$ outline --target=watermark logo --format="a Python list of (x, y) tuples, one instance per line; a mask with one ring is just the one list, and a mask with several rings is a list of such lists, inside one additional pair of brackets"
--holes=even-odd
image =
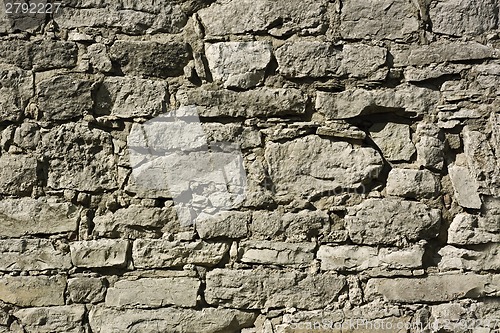
[(136, 184), (144, 189), (159, 190), (168, 190), (173, 198), (178, 217), (182, 225), (191, 225), (202, 219), (213, 217), (220, 212), (229, 210), (238, 206), (245, 198), (246, 184), (246, 174), (243, 164), (243, 158), (239, 145), (235, 143), (225, 142), (208, 142), (195, 107), (185, 106), (175, 111), (159, 116), (142, 124), (134, 124), (128, 137), (128, 146), (133, 177)]
[(44, 0), (0, 0), (0, 24), (5, 32), (10, 32), (25, 31), (42, 26), (47, 22), (62, 13), (64, 5), (64, 1)]

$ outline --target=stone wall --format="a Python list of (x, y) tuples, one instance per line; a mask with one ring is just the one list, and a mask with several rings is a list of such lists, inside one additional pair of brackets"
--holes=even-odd
[[(0, 332), (120, 333), (124, 332), (263, 333), (320, 332), (500, 332), (500, 67), (499, 2), (495, 0), (179, 0), (135, 1), (67, 0), (57, 14), (34, 20), (4, 15), (0, 24)], [(244, 199), (228, 210), (192, 224), (182, 223), (170, 189), (139, 183), (133, 173), (128, 142), (132, 130), (167, 112), (195, 111), (209, 141), (239, 143), (246, 178)], [(160, 134), (160, 146), (181, 140), (186, 132)], [(214, 197), (194, 198), (205, 204)]]

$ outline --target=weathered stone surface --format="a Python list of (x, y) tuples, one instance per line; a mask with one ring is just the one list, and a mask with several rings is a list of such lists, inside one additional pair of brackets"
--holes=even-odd
[(495, 13), (498, 13), (498, 2), (494, 0), (478, 1), (480, 0), (433, 0), (429, 10), (429, 16), (432, 23), (432, 32), (440, 34), (446, 34), (455, 36), (459, 36), (464, 34), (469, 35), (477, 35), (497, 27), (498, 17)]
[(316, 109), (323, 114), (329, 119), (347, 119), (362, 115), (377, 113), (399, 112), (404, 114), (413, 115), (423, 115), (433, 108), (438, 103), (439, 93), (426, 88), (402, 85), (394, 89), (386, 89), (368, 90), (363, 88), (346, 90), (339, 93), (321, 92), (317, 92), (316, 103)]
[(423, 278), (415, 279), (417, 278), (370, 279), (367, 284), (365, 290), (365, 294), (369, 299), (373, 299), (378, 296), (382, 296), (387, 300), (393, 302), (413, 303), (422, 302), (447, 302), (453, 300), (464, 298), (478, 298), (486, 296), (492, 296), (498, 294), (498, 290), (500, 279), (495, 275), (457, 274), (449, 274), (445, 275), (434, 275)]
[(127, 265), (127, 254), (129, 247), (129, 241), (124, 240), (99, 239), (101, 240), (79, 241), (70, 243), (71, 254), (71, 258), (74, 265), (78, 267), (122, 267)]
[(214, 117), (218, 116), (241, 117), (272, 116), (305, 114), (306, 98), (298, 89), (266, 88), (258, 88), (250, 91), (238, 92), (227, 90), (204, 90), (200, 89), (179, 91), (176, 98), (185, 106), (194, 106), (198, 115), (202, 117)]
[(101, 130), (89, 128), (88, 124), (79, 122), (61, 125), (50, 130), (47, 134), (43, 135), (38, 149), (48, 161), (47, 186), (53, 189), (70, 189), (82, 191), (96, 191), (104, 189), (113, 189), (117, 187), (117, 180), (116, 161), (113, 155), (114, 151), (110, 134)]
[(459, 205), (466, 208), (480, 209), (482, 204), (480, 197), (478, 193), (478, 186), (475, 180), (472, 176), (468, 168), (463, 166), (455, 165), (448, 166), (448, 170), (455, 194), (455, 198), (457, 199)]
[(483, 246), (474, 246), (470, 249), (459, 248), (448, 245), (439, 250), (438, 254), (440, 257), (438, 264), (438, 268), (443, 271), (454, 270), (470, 270), (475, 271), (492, 270), (496, 270), (500, 269), (500, 246), (497, 244), (487, 244)]
[(392, 198), (386, 198), (384, 199), (367, 199), (360, 204), (349, 209), (349, 215), (345, 217), (347, 227), (351, 239), (354, 243), (361, 244), (393, 244), (404, 239), (413, 241), (423, 239), (428, 239), (437, 236), (441, 218), (439, 209), (431, 209), (426, 205), (422, 203)]
[(152, 207), (145, 207), (137, 205), (132, 205), (126, 208), (119, 209), (114, 212), (108, 212), (104, 215), (99, 215), (94, 218), (94, 222), (95, 226), (93, 232), (96, 236), (114, 238), (128, 238), (133, 239), (142, 237), (149, 238), (159, 238), (165, 232), (174, 232), (179, 231), (178, 221), (176, 217), (176, 213), (173, 207), (158, 208)]
[(302, 309), (320, 309), (334, 301), (345, 284), (344, 277), (328, 273), (312, 275), (295, 271), (242, 270), (216, 269), (207, 273), (205, 297), (207, 302), (212, 305), (235, 308), (258, 309), (273, 307), (294, 307)]
[(314, 254), (313, 252), (316, 246), (316, 243), (293, 243), (270, 241), (244, 241), (239, 244), (239, 255), (241, 261), (247, 263), (266, 264), (289, 265), (300, 265), (305, 266), (310, 265), (314, 258)]
[(27, 333), (81, 333), (85, 332), (83, 325), (83, 320), (85, 312), (85, 307), (82, 305), (69, 305), (65, 306), (40, 307), (21, 309), (17, 311), (13, 314), (21, 323)]
[(190, 277), (174, 277), (170, 278), (143, 278), (136, 280), (121, 280), (114, 283), (113, 287), (108, 289), (105, 302), (106, 306), (139, 308), (143, 307), (152, 308), (162, 307), (170, 305), (174, 305), (184, 307), (192, 307), (196, 306), (198, 293), (201, 283), (199, 279)]
[[(283, 76), (292, 78), (315, 77), (322, 77), (335, 76), (340, 74), (339, 69), (341, 65), (342, 54), (341, 49), (337, 47), (332, 43), (313, 41), (297, 41), (286, 43), (275, 51), (275, 55), (279, 66), (278, 70)], [(314, 58), (316, 61), (309, 61)]]
[(440, 192), (440, 184), (438, 176), (427, 170), (417, 170), (409, 169), (393, 168), (389, 173), (387, 180), (386, 190), (388, 195), (399, 196), (409, 198), (433, 198)]
[(0, 200), (0, 236), (5, 237), (19, 237), (24, 235), (43, 234), (53, 234), (76, 231), (80, 213), (76, 206), (68, 203), (58, 203), (45, 198), (34, 199), (30, 198), (21, 198), (19, 199), (4, 199)]
[(367, 39), (371, 38), (382, 39), (402, 39), (418, 31), (419, 26), (418, 15), (418, 10), (414, 6), (412, 2), (401, 0), (372, 0), (364, 2), (360, 2), (353, 0), (346, 0), (342, 5), (342, 9), (340, 31), (342, 37), (349, 39)]
[(435, 124), (429, 123), (418, 123), (417, 128), (416, 135), (418, 138), (415, 146), (417, 151), (417, 165), (440, 170), (444, 167), (444, 156), (443, 152), (444, 148), (444, 142), (440, 138), (440, 129)]
[(357, 127), (350, 124), (345, 121), (341, 120), (335, 120), (333, 121), (328, 121), (325, 126), (318, 127), (316, 131), (317, 135), (334, 137), (341, 138), (349, 138), (353, 139), (362, 140), (366, 138), (366, 133)]
[(362, 78), (367, 77), (378, 69), (385, 65), (387, 57), (387, 50), (384, 48), (376, 46), (372, 46), (359, 43), (361, 44), (348, 44), (343, 47), (342, 69), (345, 74), (355, 78)]
[(411, 140), (410, 126), (404, 124), (390, 123), (378, 123), (369, 128), (370, 134), (373, 140), (381, 150), (385, 158), (390, 161), (409, 161), (416, 151), (416, 149)]
[(318, 249), (317, 257), (321, 262), (321, 270), (351, 271), (364, 271), (370, 269), (416, 269), (421, 267), (424, 251), (423, 247), (417, 245), (407, 248), (400, 249), (396, 248), (380, 248), (364, 246), (350, 245), (341, 245), (335, 246), (323, 245)]
[(46, 39), (32, 43), (32, 58), (33, 70), (37, 71), (41, 71), (60, 68), (71, 68), (77, 65), (78, 50), (76, 43), (58, 40)]
[[(339, 188), (356, 188), (372, 179), (377, 178), (382, 166), (382, 160), (380, 156), (374, 149), (365, 147), (355, 147), (347, 142), (333, 141), (315, 136), (308, 136), (280, 144), (271, 142), (266, 145), (265, 157), (268, 164), (269, 174), (277, 193), (302, 193), (302, 195), (312, 195), (329, 191), (333, 192)], [(279, 163), (285, 159), (289, 163)]]
[(67, 269), (71, 268), (71, 259), (68, 251), (57, 247), (57, 245), (46, 239), (10, 239), (6, 240), (0, 240), (0, 271), (24, 271), (37, 270), (60, 269)]
[(94, 333), (120, 333), (125, 332), (148, 333), (153, 331), (179, 333), (197, 333), (201, 332), (208, 333), (231, 332), (237, 332), (242, 328), (252, 326), (255, 319), (256, 315), (250, 312), (246, 312), (230, 309), (207, 308), (200, 310), (169, 308), (165, 309), (143, 310), (137, 309), (119, 310), (100, 306), (96, 306), (90, 311), (89, 316), (90, 327)]
[(196, 230), (201, 239), (207, 239), (219, 237), (236, 238), (243, 238), (247, 236), (248, 232), (248, 226), (251, 220), (251, 212), (241, 212), (229, 211), (227, 212), (221, 212), (214, 217), (200, 220), (196, 225)]
[[(460, 245), (481, 244), (493, 242), (500, 242), (500, 235), (498, 232), (499, 224), (495, 221), (494, 217), (489, 219), (486, 217), (473, 215), (465, 213), (462, 213), (455, 216), (448, 230), (448, 243), (451, 244)], [(496, 225), (496, 228), (488, 228), (492, 224)]]
[(42, 81), (37, 84), (37, 89), (36, 93), (37, 99), (37, 104), (44, 120), (51, 121), (66, 120), (80, 117), (91, 112), (93, 107), (92, 92), (93, 84), (92, 80), (87, 77), (81, 77), (73, 75), (58, 75)]
[(101, 278), (89, 277), (82, 276), (69, 279), (67, 287), (68, 300), (74, 303), (98, 303), (103, 301), (106, 293), (106, 287), (107, 283), (105, 278)]
[(0, 164), (2, 167), (0, 170), (0, 193), (7, 195), (30, 195), (37, 182), (37, 162), (36, 157), (24, 155), (9, 155), (5, 154), (0, 157)]
[(205, 54), (214, 80), (223, 82), (224, 87), (234, 87), (246, 89), (254, 87), (263, 82), (266, 69), (271, 60), (271, 44), (267, 42), (222, 42), (224, 43), (205, 44)]
[(155, 268), (178, 267), (188, 264), (193, 264), (205, 266), (213, 266), (219, 263), (225, 255), (229, 249), (228, 245), (224, 243), (208, 243), (203, 241), (199, 241), (187, 243), (177, 242), (172, 242), (165, 240), (149, 240), (142, 239), (134, 241), (132, 254), (135, 268)]
[(180, 42), (169, 42), (163, 43), (143, 41), (132, 41), (118, 40), (112, 46), (109, 52), (111, 60), (117, 62), (124, 73), (128, 75), (147, 76), (165, 78), (182, 74), (182, 70), (188, 61), (188, 52), (185, 44)]
[(122, 118), (145, 117), (155, 116), (164, 111), (169, 97), (168, 86), (165, 82), (138, 78), (134, 77), (106, 77), (100, 84), (96, 90), (95, 96), (96, 100), (95, 111), (97, 115), (108, 115)]
[(0, 299), (1, 301), (23, 307), (32, 306), (41, 306), (64, 305), (64, 293), (66, 285), (66, 278), (62, 276), (16, 276), (16, 277), (5, 275), (0, 278)]
[(258, 0), (257, 2), (248, 0), (242, 1), (234, 1), (217, 2), (206, 8), (199, 11), (198, 14), (208, 36), (218, 36), (251, 32), (258, 32), (269, 31), (270, 34), (278, 36), (288, 35), (301, 30), (302, 34), (309, 34), (320, 31), (326, 28), (327, 21), (322, 14), (326, 11), (327, 1), (316, 1), (308, 0), (304, 1), (294, 0), (284, 3), (268, 0)]
[(23, 110), (27, 106), (29, 98), (33, 97), (33, 76), (31, 72), (23, 70), (14, 66), (1, 64), (0, 69), (0, 122), (9, 121), (18, 121), (21, 117)]

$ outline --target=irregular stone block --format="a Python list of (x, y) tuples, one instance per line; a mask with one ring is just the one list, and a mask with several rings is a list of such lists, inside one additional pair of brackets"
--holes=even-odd
[(72, 42), (48, 39), (44, 39), (31, 44), (33, 71), (44, 71), (52, 69), (65, 68), (71, 68), (77, 66), (78, 50), (76, 43)]
[(329, 119), (346, 119), (368, 114), (379, 113), (399, 112), (403, 114), (414, 115), (424, 115), (439, 102), (439, 92), (433, 91), (429, 89), (412, 86), (398, 86), (397, 88), (390, 89), (367, 90), (362, 88), (353, 90), (348, 90), (338, 93), (322, 92), (318, 90), (316, 98), (316, 109), (323, 114)]
[(2, 65), (0, 67), (0, 122), (9, 121), (14, 122), (19, 120), (25, 107), (27, 106), (29, 100), (33, 95), (33, 75), (32, 73), (10, 65)]
[(53, 234), (76, 231), (78, 224), (80, 213), (76, 206), (68, 203), (63, 203), (51, 202), (50, 199), (44, 198), (35, 199), (24, 197), (26, 198), (14, 199), (7, 198), (0, 200), (0, 236), (5, 237), (20, 237), (25, 235), (42, 234)]
[(390, 161), (409, 161), (416, 151), (416, 149), (411, 140), (410, 127), (404, 124), (390, 123), (378, 123), (369, 128), (370, 134), (373, 140), (381, 150), (385, 158)]
[(450, 165), (448, 168), (449, 175), (454, 189), (455, 198), (456, 198), (459, 205), (466, 208), (480, 209), (482, 204), (478, 191), (478, 185), (467, 167), (460, 166), (456, 165)]
[(372, 38), (379, 39), (387, 39), (391, 40), (402, 39), (418, 31), (419, 27), (418, 11), (411, 2), (400, 0), (373, 0), (360, 2), (355, 0), (345, 0), (342, 5), (340, 32), (342, 36), (347, 39), (368, 39)]
[(454, 270), (463, 270), (476, 271), (478, 272), (486, 270), (500, 270), (500, 247), (498, 244), (487, 244), (483, 246), (474, 246), (470, 249), (459, 248), (448, 245), (440, 249), (438, 253), (441, 257), (438, 263), (438, 268), (443, 271)]
[(148, 310), (135, 309), (119, 310), (96, 305), (89, 313), (89, 322), (93, 333), (120, 333), (129, 331), (139, 333), (148, 333), (156, 331), (161, 332), (203, 333), (236, 332), (243, 328), (252, 326), (256, 316), (254, 313), (231, 309), (207, 308), (201, 310), (169, 308)]
[(239, 256), (241, 261), (247, 263), (265, 264), (286, 265), (300, 265), (305, 266), (311, 264), (314, 258), (314, 251), (317, 243), (291, 243), (271, 241), (244, 241), (239, 244)]
[(419, 123), (417, 126), (416, 136), (418, 137), (417, 142), (415, 146), (417, 151), (417, 164), (424, 167), (442, 170), (444, 166), (444, 156), (443, 152), (444, 148), (444, 142), (440, 138), (440, 130), (434, 123)]
[(34, 187), (37, 183), (37, 160), (35, 157), (23, 155), (12, 155), (4, 154), (0, 156), (0, 164), (2, 167), (0, 170), (0, 193), (8, 195), (30, 195)]
[(100, 84), (96, 90), (95, 96), (96, 102), (95, 111), (97, 115), (109, 115), (121, 118), (146, 117), (155, 116), (164, 111), (169, 101), (168, 85), (164, 82), (133, 77), (106, 77)]
[(335, 246), (321, 245), (317, 253), (317, 257), (321, 262), (321, 270), (349, 271), (365, 271), (369, 269), (416, 269), (422, 267), (422, 263), (424, 252), (424, 247), (417, 245), (407, 248), (400, 249), (396, 248), (380, 248), (364, 246), (350, 245), (341, 245)]
[(429, 17), (432, 23), (432, 32), (440, 34), (446, 34), (455, 36), (468, 35), (476, 36), (482, 33), (497, 27), (498, 16), (494, 14), (498, 11), (498, 2), (494, 0), (478, 1), (480, 0), (435, 0), (431, 2), (429, 13)]
[(158, 77), (163, 78), (181, 75), (184, 67), (187, 64), (189, 55), (185, 44), (180, 42), (173, 42), (163, 43), (144, 41), (133, 41), (117, 40), (111, 47), (109, 53), (111, 60), (117, 62), (124, 73), (128, 75)]
[(219, 263), (229, 250), (228, 244), (222, 243), (208, 243), (203, 241), (189, 242), (191, 243), (172, 242), (165, 240), (153, 240), (139, 239), (134, 241), (132, 254), (135, 268), (154, 268), (181, 267), (187, 264), (192, 264), (206, 266), (213, 266)]
[(84, 329), (82, 325), (85, 312), (85, 307), (82, 305), (68, 305), (66, 306), (40, 307), (21, 309), (16, 311), (13, 315), (20, 321), (27, 333), (83, 333)]
[(73, 119), (91, 113), (94, 104), (92, 98), (92, 93), (93, 83), (89, 77), (81, 77), (74, 75), (58, 75), (37, 83), (37, 104), (44, 120), (49, 121), (55, 121)]
[(44, 239), (10, 239), (6, 240), (0, 240), (0, 271), (29, 271), (55, 269), (67, 269), (71, 268), (71, 260), (69, 252), (56, 248), (51, 241)]
[(116, 282), (112, 287), (108, 289), (106, 296), (106, 306), (123, 307), (125, 306), (137, 308), (143, 307), (152, 308), (162, 307), (170, 305), (174, 305), (184, 307), (192, 307), (196, 306), (198, 293), (201, 283), (199, 279), (190, 277), (173, 277), (171, 278), (142, 278), (134, 281), (128, 280), (121, 280)]
[(69, 279), (67, 287), (68, 296), (68, 300), (74, 303), (98, 303), (104, 301), (106, 290), (107, 283), (105, 278), (98, 278), (81, 276)]
[[(462, 213), (455, 216), (448, 230), (448, 244), (463, 245), (481, 244), (493, 242), (500, 242), (500, 234), (498, 234), (498, 230), (489, 230), (488, 225), (490, 224), (486, 217), (478, 216), (465, 213)], [(496, 223), (498, 229), (498, 223)]]
[(343, 72), (351, 77), (359, 78), (363, 78), (367, 77), (378, 69), (385, 65), (387, 57), (387, 49), (380, 47), (363, 44), (346, 44), (343, 48), (343, 55), (341, 68)]
[(384, 278), (368, 280), (365, 290), (365, 294), (369, 300), (381, 296), (386, 300), (392, 302), (412, 303), (431, 302), (446, 302), (458, 299), (467, 298), (480, 298), (486, 296), (493, 296), (499, 294), (498, 289), (500, 286), (500, 279), (495, 275), (457, 274), (448, 274), (446, 275), (435, 275), (422, 278), (396, 278), (386, 279)]
[(94, 128), (89, 128), (88, 124), (78, 122), (65, 124), (55, 127), (42, 137), (38, 150), (48, 161), (47, 186), (53, 189), (68, 189), (93, 192), (105, 189), (109, 190), (117, 188), (117, 169), (113, 146), (111, 134)]
[(291, 78), (317, 77), (338, 76), (340, 73), (339, 69), (341, 65), (342, 55), (340, 48), (336, 48), (334, 44), (330, 43), (315, 41), (296, 41), (287, 43), (278, 48), (275, 52), (276, 59), (279, 65), (278, 70), (283, 76)]
[(201, 239), (207, 239), (219, 237), (236, 238), (243, 238), (247, 236), (248, 232), (248, 226), (251, 220), (251, 212), (242, 212), (228, 211), (226, 212), (221, 212), (214, 217), (199, 220), (196, 224), (196, 230)]
[(269, 31), (270, 34), (277, 36), (288, 35), (300, 31), (304, 34), (307, 33), (312, 33), (323, 30), (328, 23), (324, 14), (327, 6), (327, 2), (323, 0), (319, 1), (307, 0), (305, 1), (293, 0), (283, 3), (271, 0), (258, 0), (257, 2), (248, 0), (238, 1), (215, 2), (210, 6), (199, 11), (198, 14), (205, 29), (206, 34), (210, 37), (253, 32), (260, 32)]
[[(266, 146), (265, 157), (269, 166), (269, 174), (277, 194), (292, 194), (311, 195), (328, 191), (332, 193), (339, 188), (356, 188), (378, 177), (383, 163), (381, 158), (376, 150), (366, 147), (355, 147), (347, 142), (333, 141), (311, 135), (283, 143), (269, 142)], [(284, 159), (288, 163), (283, 163)]]
[(180, 103), (185, 106), (194, 106), (197, 113), (200, 117), (216, 117), (220, 116), (239, 117), (276, 116), (305, 114), (306, 98), (301, 91), (296, 89), (268, 88), (262, 87), (250, 91), (238, 92), (227, 90), (206, 90), (200, 89), (186, 90), (182, 90), (177, 93), (177, 98)]
[(265, 72), (267, 67), (271, 60), (271, 44), (267, 42), (260, 42), (228, 42), (209, 44), (205, 44), (205, 53), (212, 76), (214, 80), (223, 82), (224, 87), (234, 87), (246, 89), (254, 87), (262, 83), (265, 77)]
[(350, 237), (353, 242), (359, 244), (367, 244), (371, 245), (380, 244), (393, 244), (403, 239), (414, 241), (422, 239), (428, 239), (436, 237), (438, 233), (441, 219), (440, 211), (437, 209), (432, 209), (422, 203), (392, 198), (386, 198), (384, 199), (368, 199), (356, 206), (349, 208), (349, 214), (345, 218)]
[(0, 299), (1, 301), (23, 307), (49, 306), (54, 305), (64, 305), (64, 293), (66, 286), (66, 278), (62, 276), (14, 276), (5, 275), (0, 278)]
[(15, 65), (25, 70), (29, 70), (32, 69), (33, 52), (32, 48), (32, 44), (28, 41), (15, 39), (16, 40), (5, 40), (0, 43), (0, 57), (3, 63)]
[(341, 120), (336, 120), (332, 121), (328, 121), (326, 126), (321, 126), (316, 129), (316, 134), (322, 136), (327, 136), (341, 138), (347, 138), (359, 140), (362, 140), (366, 138), (366, 133), (357, 127), (352, 125), (345, 121)]
[(335, 301), (339, 293), (345, 284), (345, 278), (329, 273), (310, 275), (296, 271), (243, 270), (216, 269), (207, 273), (205, 297), (208, 304), (216, 306), (251, 309), (261, 309), (275, 307), (293, 307), (301, 309), (320, 309)]
[(98, 239), (100, 240), (80, 241), (70, 243), (71, 254), (71, 258), (74, 265), (78, 267), (123, 267), (127, 265), (127, 254), (129, 247), (129, 242), (125, 240)]
[(179, 228), (175, 210), (173, 207), (160, 208), (132, 205), (126, 208), (119, 209), (114, 212), (108, 212), (104, 215), (96, 216), (94, 219), (95, 228), (94, 226), (93, 234), (100, 237), (121, 238), (133, 239), (142, 237), (147, 238), (158, 238), (165, 232), (178, 232)]
[(417, 170), (409, 169), (393, 168), (388, 175), (386, 189), (388, 195), (391, 195), (409, 198), (433, 198), (440, 192), (440, 185), (439, 178), (429, 170)]

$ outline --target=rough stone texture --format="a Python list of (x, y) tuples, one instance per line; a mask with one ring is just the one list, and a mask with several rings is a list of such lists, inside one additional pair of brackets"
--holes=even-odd
[(493, 270), (498, 270), (500, 267), (500, 257), (498, 256), (500, 249), (498, 244), (487, 244), (483, 246), (473, 246), (473, 249), (464, 249), (448, 245), (442, 248), (438, 253), (441, 258), (439, 260), (438, 266), (442, 271), (457, 270), (470, 270), (474, 271)]
[(224, 87), (233, 87), (246, 89), (254, 87), (262, 83), (265, 76), (266, 69), (271, 60), (271, 44), (264, 42), (227, 42), (225, 43), (205, 44), (205, 54), (214, 80), (223, 82)]
[(433, 198), (440, 192), (440, 185), (438, 176), (427, 170), (419, 170), (395, 168), (388, 173), (386, 190), (388, 195), (395, 196), (399, 196), (409, 198)]
[(200, 220), (196, 225), (196, 230), (201, 239), (209, 239), (218, 237), (237, 238), (243, 238), (247, 236), (248, 232), (248, 225), (251, 219), (251, 213), (247, 212), (236, 212), (231, 211), (227, 212), (221, 212), (214, 217)]
[(345, 281), (343, 277), (328, 273), (316, 275), (310, 275), (294, 271), (284, 272), (286, 271), (245, 270), (241, 271), (224, 269), (215, 269), (207, 274), (207, 284), (205, 293), (207, 302), (212, 305), (221, 305), (225, 307), (255, 309), (273, 307), (293, 307), (305, 309), (315, 309), (322, 308), (336, 299), (340, 290), (344, 287)]
[(125, 240), (119, 240), (102, 239), (98, 240), (82, 241), (74, 242), (70, 245), (71, 253), (71, 259), (74, 265), (78, 267), (104, 267), (125, 266), (127, 263), (127, 254), (129, 247), (129, 242)]
[[(498, 233), (498, 222), (493, 219), (481, 216), (473, 215), (465, 213), (462, 213), (455, 216), (448, 230), (448, 243), (457, 245), (480, 244), (494, 242), (500, 242), (500, 236)], [(494, 228), (489, 228), (493, 221)]]
[(240, 253), (240, 261), (247, 263), (266, 264), (289, 265), (309, 265), (312, 261), (314, 257), (313, 252), (315, 248), (315, 243), (290, 243), (266, 241), (246, 241), (240, 243), (239, 249)]
[(390, 161), (409, 161), (416, 151), (415, 147), (412, 142), (411, 139), (410, 129), (408, 125), (393, 123), (380, 123), (372, 125), (369, 130), (373, 140), (381, 150), (385, 158)]
[(481, 200), (478, 191), (478, 186), (475, 180), (472, 176), (468, 168), (456, 165), (448, 166), (448, 170), (450, 177), (454, 190), (456, 199), (461, 206), (466, 208), (479, 209), (481, 208)]
[(21, 307), (36, 306), (64, 305), (64, 293), (66, 285), (66, 278), (60, 275), (56, 276), (11, 276), (5, 275), (0, 278), (0, 300), (6, 303), (10, 303)]
[(419, 203), (397, 199), (388, 198), (386, 199), (368, 199), (359, 205), (351, 208), (349, 214), (346, 218), (347, 227), (351, 240), (358, 244), (392, 244), (403, 239), (413, 240), (424, 239), (436, 237), (441, 220), (440, 211), (436, 209), (432, 209), (423, 203)]
[(33, 76), (31, 72), (23, 70), (14, 66), (1, 64), (0, 69), (0, 121), (18, 121), (20, 118), (25, 107), (27, 106), (29, 98), (33, 97)]
[(2, 168), (0, 172), (0, 192), (5, 195), (23, 195), (30, 194), (37, 182), (37, 160), (33, 157), (22, 155), (2, 155), (0, 158), (0, 164)]
[(369, 76), (381, 67), (385, 65), (387, 58), (387, 50), (384, 48), (363, 44), (348, 44), (343, 47), (343, 54), (342, 65), (343, 73), (347, 74), (352, 77), (359, 78), (364, 78)]
[(14, 311), (14, 316), (20, 321), (24, 329), (29, 333), (33, 332), (42, 333), (84, 333), (83, 320), (85, 312), (85, 307), (82, 305), (68, 305), (66, 306), (40, 307), (21, 309), (15, 312)]
[(62, 244), (53, 244), (51, 241), (43, 239), (8, 239), (4, 240), (0, 240), (0, 271), (36, 271), (54, 269), (67, 269), (71, 268), (71, 258), (68, 251), (64, 248)]
[(71, 302), (76, 303), (98, 303), (104, 301), (106, 290), (107, 281), (103, 278), (88, 277), (82, 276), (77, 276), (79, 277), (72, 278), (68, 280), (67, 290), (68, 294), (68, 298)]

